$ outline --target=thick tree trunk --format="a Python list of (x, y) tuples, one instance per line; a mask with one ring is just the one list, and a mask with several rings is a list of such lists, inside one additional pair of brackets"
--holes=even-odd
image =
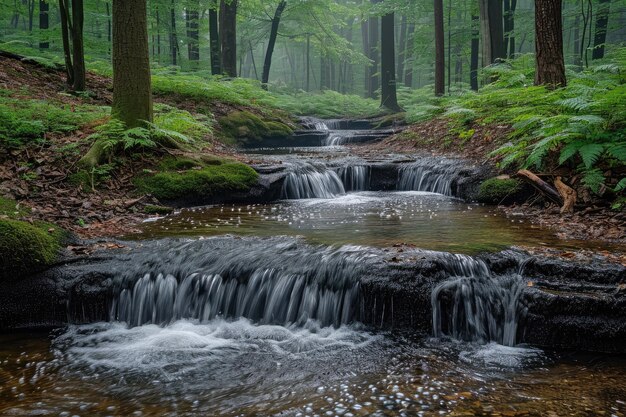
[(489, 0), (479, 0), (479, 11), (481, 44), (482, 46), (482, 67), (490, 66), (493, 61), (492, 45), (489, 15), (488, 11), (489, 7)]
[(477, 91), (479, 87), (478, 82), (478, 74), (479, 52), (479, 43), (480, 37), (479, 28), (480, 24), (478, 15), (473, 14), (471, 18), (472, 20), (472, 36), (471, 43), (470, 66), (470, 85), (472, 90)]
[(565, 70), (563, 52), (562, 21), (562, 0), (535, 0), (535, 29), (536, 33), (535, 38), (536, 64), (535, 85), (547, 85), (553, 87), (562, 87), (566, 86)]
[(229, 2), (222, 0), (220, 8), (220, 33), (222, 53), (222, 65), (224, 73), (230, 77), (237, 77), (237, 63), (236, 40), (236, 36), (237, 32), (236, 28), (237, 8), (237, 0), (232, 0)]
[(86, 72), (84, 56), (84, 48), (83, 35), (84, 19), (83, 0), (72, 0), (72, 22), (71, 27), (73, 58), (73, 72), (74, 78), (72, 86), (74, 91), (84, 91), (86, 86)]
[(395, 20), (394, 13), (388, 13), (382, 17), (381, 22), (381, 74), (382, 78), (381, 87), (381, 106), (394, 112), (398, 112), (402, 111), (397, 101), (396, 79), (395, 56)]
[(264, 89), (267, 89), (267, 85), (269, 81), (270, 69), (271, 69), (272, 57), (274, 50), (281, 18), (283, 12), (287, 4), (286, 0), (282, 0), (278, 5), (273, 17), (272, 22), (270, 35), (264, 62), (262, 77), (262, 85)]
[(219, 37), (218, 16), (217, 3), (213, 2), (209, 11), (209, 28), (211, 64), (211, 70), (213, 75), (218, 75), (222, 73), (221, 62), (221, 46)]
[(492, 62), (496, 62), (498, 59), (502, 59), (506, 57), (506, 50), (504, 42), (503, 11), (503, 4), (502, 0), (488, 0), (489, 4), (488, 8), (489, 26), (491, 33), (491, 40)]
[(39, 49), (48, 49), (49, 47), (48, 33), (49, 25), (49, 5), (48, 0), (39, 0), (39, 22), (40, 36)]
[(112, 112), (113, 116), (121, 120), (130, 128), (142, 125), (143, 121), (152, 121), (153, 113), (148, 42), (146, 0), (113, 0), (113, 101)]
[(444, 21), (443, 0), (434, 0), (434, 11), (435, 43), (435, 95), (440, 96), (445, 93), (445, 68), (444, 35)]
[(198, 12), (199, 5), (197, 1), (188, 1), (188, 6), (185, 13), (188, 42), (188, 59), (192, 62), (197, 62), (200, 58), (199, 35), (199, 10)]
[(596, 22), (594, 38), (594, 48), (592, 54), (592, 59), (595, 60), (604, 58), (607, 30), (611, 0), (599, 0), (599, 9), (596, 15)]

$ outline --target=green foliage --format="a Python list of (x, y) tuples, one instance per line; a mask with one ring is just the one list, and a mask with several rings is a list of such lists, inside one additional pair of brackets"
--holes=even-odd
[(33, 225), (25, 222), (14, 220), (0, 220), (0, 279), (17, 279), (27, 274), (35, 272), (53, 263), (58, 257), (61, 242), (65, 239), (66, 233), (57, 227), (46, 223), (40, 223)]
[(495, 177), (487, 180), (481, 183), (477, 199), (480, 202), (491, 204), (500, 204), (508, 200), (512, 200), (522, 189), (521, 183), (518, 180), (509, 178), (503, 179)]
[(322, 118), (361, 117), (367, 117), (381, 114), (380, 104), (377, 100), (366, 99), (356, 95), (345, 95), (334, 91), (326, 90), (320, 93), (314, 94), (302, 92), (292, 94), (286, 93), (274, 93), (275, 97), (275, 105), (280, 108), (293, 114), (300, 115), (314, 116)]
[(187, 111), (178, 109), (164, 104), (156, 104), (154, 107), (154, 125), (162, 132), (169, 132), (170, 136), (181, 135), (194, 141), (198, 141), (211, 136), (212, 130), (213, 120), (206, 116), (202, 115), (193, 115)]
[(104, 117), (109, 110), (104, 107), (84, 105), (72, 107), (65, 105), (37, 100), (20, 98), (13, 98), (0, 95), (0, 147), (9, 148), (16, 148), (32, 143), (40, 143), (44, 141), (48, 133), (66, 133), (74, 131), (84, 125)]
[[(169, 171), (160, 172), (153, 175), (145, 176), (137, 179), (136, 183), (140, 191), (152, 194), (157, 198), (165, 201), (218, 197), (222, 194), (248, 190), (257, 182), (258, 174), (253, 169), (246, 165), (238, 162), (224, 160), (219, 164), (208, 165), (199, 160), (194, 164), (190, 164), (190, 160), (186, 159), (178, 166), (190, 168), (185, 170)], [(176, 166), (170, 161), (167, 166)]]
[(19, 204), (15, 201), (11, 199), (5, 198), (0, 196), (0, 217), (6, 217), (15, 219), (29, 214), (30, 210), (27, 208)]

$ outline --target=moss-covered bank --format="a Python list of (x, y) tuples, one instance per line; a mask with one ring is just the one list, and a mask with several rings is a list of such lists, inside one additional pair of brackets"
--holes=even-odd
[(172, 158), (161, 162), (160, 171), (155, 174), (141, 177), (136, 179), (136, 185), (140, 191), (151, 194), (160, 200), (168, 201), (185, 200), (194, 200), (200, 197), (207, 200), (213, 197), (219, 199), (226, 193), (245, 192), (257, 183), (258, 175), (251, 167), (235, 161), (224, 159), (213, 159)]
[(278, 119), (269, 120), (256, 115), (248, 111), (235, 111), (223, 117), (219, 121), (221, 132), (224, 140), (239, 146), (248, 147), (261, 145), (263, 141), (270, 139), (287, 141), (294, 133), (294, 129), (282, 121)]

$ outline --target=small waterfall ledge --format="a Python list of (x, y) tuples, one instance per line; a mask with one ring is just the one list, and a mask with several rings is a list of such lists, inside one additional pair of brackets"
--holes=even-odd
[[(5, 282), (0, 297), (0, 332), (20, 328), (37, 328), (120, 319), (133, 326), (149, 323), (164, 324), (183, 317), (201, 321), (217, 317), (246, 317), (255, 322), (296, 325), (313, 318), (328, 327), (357, 321), (375, 327), (403, 329), (479, 342), (494, 341), (508, 345), (524, 343), (547, 347), (626, 353), (626, 296), (615, 292), (616, 285), (626, 281), (626, 267), (594, 259), (585, 263), (540, 257), (532, 259), (520, 274), (520, 265), (530, 256), (512, 251), (469, 257), (415, 249), (312, 246), (293, 238), (242, 238), (227, 236), (192, 241), (167, 239), (137, 243), (125, 242), (123, 249), (104, 249), (88, 259), (77, 258), (44, 272), (13, 282)], [(534, 285), (526, 285), (529, 276)]]

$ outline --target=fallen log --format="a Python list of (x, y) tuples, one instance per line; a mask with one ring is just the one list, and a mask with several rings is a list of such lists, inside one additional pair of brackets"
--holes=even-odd
[(557, 190), (548, 183), (544, 181), (532, 172), (528, 170), (521, 170), (517, 172), (516, 176), (529, 183), (535, 188), (543, 195), (553, 202), (559, 205), (559, 206), (563, 206), (564, 202), (563, 199)]
[(557, 190), (562, 198), (564, 202), (561, 208), (560, 212), (561, 214), (568, 213), (573, 213), (575, 204), (577, 199), (577, 195), (576, 191), (564, 183), (561, 179), (561, 177), (557, 177), (554, 183)]

